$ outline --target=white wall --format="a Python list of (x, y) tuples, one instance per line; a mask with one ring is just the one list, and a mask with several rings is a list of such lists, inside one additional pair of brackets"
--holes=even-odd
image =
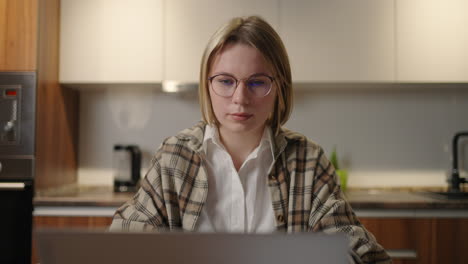
[[(446, 186), (445, 177), (451, 166), (450, 161), (451, 140), (455, 132), (468, 129), (468, 90), (431, 85), (430, 88), (405, 87), (401, 89), (387, 88), (335, 88), (313, 89), (296, 93), (294, 112), (286, 127), (300, 132), (322, 145), (327, 154), (331, 152), (333, 145), (337, 146), (339, 157), (344, 168), (349, 170), (349, 186), (355, 187), (390, 186)], [(151, 156), (164, 138), (196, 123), (201, 117), (196, 96), (183, 97), (172, 94), (162, 94), (150, 90), (132, 89), (110, 89), (106, 90), (82, 90), (80, 101), (79, 180), (80, 184), (112, 184), (112, 150), (114, 143), (139, 144), (144, 154), (143, 171), (145, 171)]]

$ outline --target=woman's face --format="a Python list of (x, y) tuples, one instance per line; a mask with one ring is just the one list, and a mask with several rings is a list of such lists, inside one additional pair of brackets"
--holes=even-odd
[(273, 76), (273, 73), (260, 52), (255, 48), (245, 44), (234, 43), (226, 45), (220, 53), (214, 58), (209, 77), (221, 74), (229, 75), (236, 78), (239, 82), (237, 87), (231, 97), (223, 97), (215, 93), (212, 85), (215, 80), (210, 82), (209, 89), (213, 109), (216, 117), (220, 124), (219, 127), (221, 134), (229, 133), (252, 134), (256, 135), (263, 133), (263, 129), (266, 122), (273, 110), (276, 94), (276, 86), (274, 82), (271, 86), (271, 91), (266, 96), (262, 97), (255, 96), (246, 86), (246, 80), (253, 76), (262, 75)]

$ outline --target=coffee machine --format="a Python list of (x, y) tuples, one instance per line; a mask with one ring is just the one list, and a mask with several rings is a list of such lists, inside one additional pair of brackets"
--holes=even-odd
[(122, 145), (118, 144), (114, 146), (114, 155), (113, 159), (114, 167), (114, 192), (136, 192), (140, 178), (141, 162), (141, 151), (137, 145)]

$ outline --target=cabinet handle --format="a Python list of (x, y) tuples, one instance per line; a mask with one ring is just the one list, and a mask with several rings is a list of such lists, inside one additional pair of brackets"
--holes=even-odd
[(389, 249), (391, 250), (386, 250), (389, 256), (393, 259), (417, 259), (417, 254), (416, 250), (408, 249)]
[(0, 190), (24, 190), (25, 188), (25, 183), (13, 182), (1, 182), (0, 185)]

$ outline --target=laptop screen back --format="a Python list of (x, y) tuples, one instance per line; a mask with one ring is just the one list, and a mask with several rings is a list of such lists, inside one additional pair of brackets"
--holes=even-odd
[(73, 264), (77, 263), (94, 264), (110, 263), (115, 264), (141, 263), (186, 264), (265, 264), (326, 263), (335, 264), (347, 263), (347, 249), (348, 243), (346, 237), (342, 235), (328, 235), (313, 233), (305, 233), (289, 235), (283, 234), (249, 234), (215, 233), (147, 233), (70, 230), (38, 230), (36, 234), (41, 264)]

